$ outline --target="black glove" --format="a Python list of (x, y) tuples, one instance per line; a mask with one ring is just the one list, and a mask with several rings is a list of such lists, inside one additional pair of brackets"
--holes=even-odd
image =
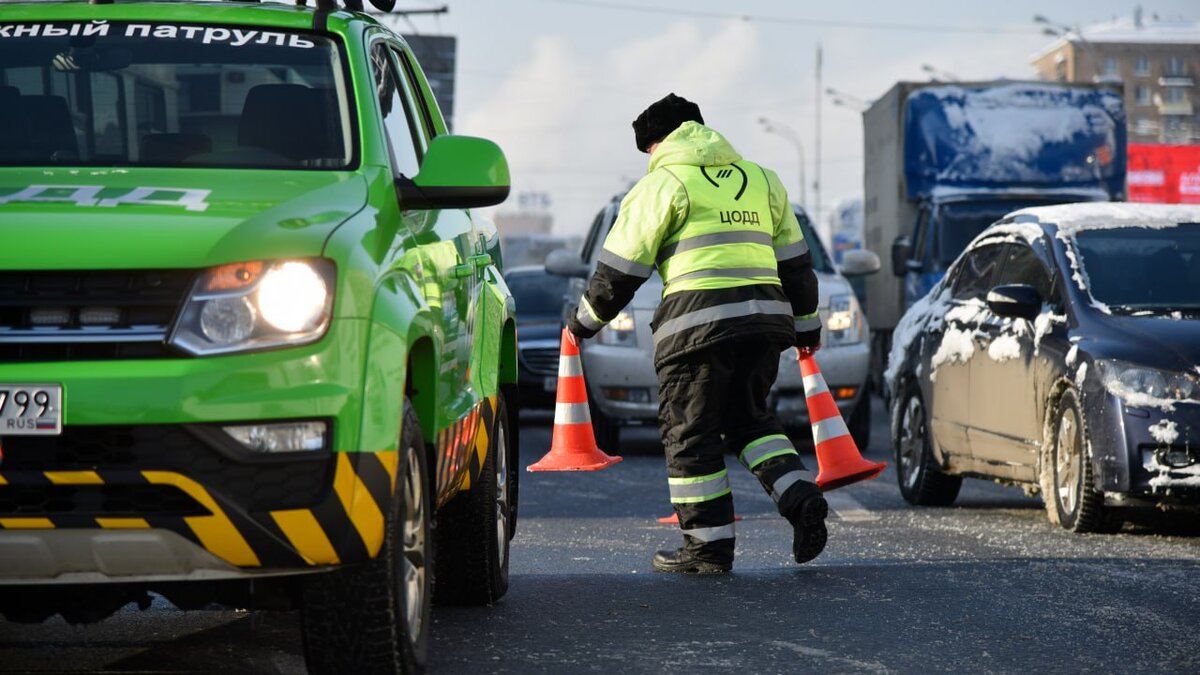
[(821, 345), (821, 329), (814, 330), (801, 332), (796, 332), (796, 345), (799, 350), (807, 350), (810, 354), (819, 350)]
[(571, 333), (580, 339), (587, 339), (595, 336), (598, 330), (592, 330), (583, 325), (579, 320), (577, 316), (579, 309), (577, 304), (568, 305), (567, 326)]

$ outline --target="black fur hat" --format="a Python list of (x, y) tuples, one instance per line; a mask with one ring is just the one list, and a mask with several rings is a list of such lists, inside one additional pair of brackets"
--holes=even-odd
[(644, 110), (632, 123), (637, 147), (641, 152), (647, 152), (651, 145), (660, 141), (688, 120), (704, 124), (698, 105), (674, 94), (670, 93)]

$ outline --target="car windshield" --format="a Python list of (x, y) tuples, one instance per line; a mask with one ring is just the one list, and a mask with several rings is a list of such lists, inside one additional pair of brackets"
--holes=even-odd
[(338, 46), (328, 37), (258, 28), (110, 22), (0, 24), (0, 166), (121, 166), (339, 169), (352, 163), (351, 118), (345, 98), (344, 70)]
[(556, 276), (541, 272), (519, 272), (506, 275), (506, 281), (513, 296), (520, 316), (552, 317), (557, 318), (561, 315), (561, 311), (567, 290), (568, 278)]
[(1075, 234), (1076, 249), (1093, 298), (1116, 310), (1128, 312), (1140, 310), (1192, 311), (1200, 310), (1200, 224), (1184, 224), (1176, 227), (1157, 229), (1135, 227), (1086, 230)]
[(936, 246), (937, 260), (945, 270), (962, 252), (966, 246), (989, 226), (999, 220), (1016, 206), (1007, 204), (985, 203), (983, 204), (950, 204), (941, 206), (938, 210), (936, 225)]

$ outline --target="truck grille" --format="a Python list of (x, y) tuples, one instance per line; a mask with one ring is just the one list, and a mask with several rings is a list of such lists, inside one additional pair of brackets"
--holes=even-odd
[(520, 350), (520, 355), (526, 366), (531, 372), (541, 375), (553, 376), (558, 374), (559, 360), (559, 350), (556, 346), (549, 348), (528, 348)]
[(195, 276), (193, 271), (132, 270), (128, 271), (0, 271), (0, 362), (100, 360), (138, 358), (162, 358), (171, 354), (164, 344), (169, 327)]

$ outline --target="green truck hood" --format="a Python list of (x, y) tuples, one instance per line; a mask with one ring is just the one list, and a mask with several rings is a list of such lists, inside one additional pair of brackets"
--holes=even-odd
[(364, 178), (351, 172), (187, 169), (0, 169), (0, 269), (99, 269), (198, 268), (244, 260), (319, 256), (331, 231), (365, 205), (367, 190)]

